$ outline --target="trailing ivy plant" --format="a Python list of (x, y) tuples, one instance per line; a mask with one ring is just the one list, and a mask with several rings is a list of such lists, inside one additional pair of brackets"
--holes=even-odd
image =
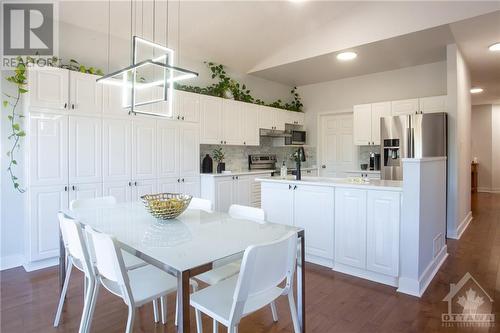
[(295, 86), (291, 91), (293, 101), (290, 103), (284, 103), (280, 100), (267, 104), (263, 101), (252, 96), (250, 91), (245, 84), (241, 84), (229, 76), (225, 70), (223, 65), (210, 62), (205, 62), (211, 72), (211, 78), (218, 81), (206, 87), (200, 87), (188, 85), (175, 84), (175, 88), (184, 91), (208, 95), (225, 98), (233, 99), (239, 101), (261, 105), (266, 105), (272, 107), (284, 109), (291, 111), (302, 112), (303, 104)]

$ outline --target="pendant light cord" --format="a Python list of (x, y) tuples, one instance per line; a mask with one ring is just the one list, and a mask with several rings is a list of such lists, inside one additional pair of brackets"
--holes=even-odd
[(110, 14), (111, 8), (111, 0), (108, 0), (108, 38), (107, 57), (107, 73), (110, 73), (110, 32), (111, 16), (111, 12)]
[[(130, 0), (130, 43), (132, 46), (133, 34), (133, 22), (134, 24), (133, 15), (133, 0)], [(132, 62), (133, 57), (132, 52), (133, 52), (131, 47), (130, 50), (130, 58)]]
[(168, 43), (169, 41), (169, 0), (167, 0), (166, 3), (166, 18), (165, 35), (165, 40), (166, 46), (168, 49), (169, 45)]
[(181, 25), (180, 20), (181, 22), (181, 0), (179, 0), (178, 7), (178, 44), (177, 59), (177, 63), (179, 67), (180, 65), (180, 47)]

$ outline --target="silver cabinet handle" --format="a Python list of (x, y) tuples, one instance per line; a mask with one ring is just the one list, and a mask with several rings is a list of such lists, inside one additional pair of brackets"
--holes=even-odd
[(134, 184), (134, 186), (137, 186), (137, 181), (135, 181)]
[(71, 108), (74, 110), (75, 108), (75, 104), (72, 104)]
[(296, 190), (297, 189), (297, 185), (294, 185), (294, 188), (292, 189)]
[(129, 181), (128, 184), (128, 186), (132, 186), (132, 182)]
[(292, 189), (292, 185), (289, 184), (289, 190)]
[(68, 186), (64, 186), (64, 191), (68, 192), (66, 191), (68, 191)]
[(180, 183), (180, 179), (177, 179), (177, 182)]
[(64, 107), (62, 108), (66, 109), (67, 107), (67, 103), (64, 103)]
[(182, 120), (186, 119), (184, 118), (186, 117), (182, 116)]
[(73, 185), (72, 188), (73, 192), (74, 191), (76, 190), (76, 186)]
[(186, 181), (184, 180), (186, 179), (182, 178), (182, 182)]
[(322, 165), (321, 168), (325, 169), (326, 167), (326, 165)]

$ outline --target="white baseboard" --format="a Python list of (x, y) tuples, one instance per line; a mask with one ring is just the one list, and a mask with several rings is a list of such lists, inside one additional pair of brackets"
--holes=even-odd
[(470, 211), (459, 225), (455, 231), (447, 234), (447, 238), (455, 239), (459, 240), (469, 225), (473, 218), (472, 216), (472, 212)]
[(398, 278), (362, 269), (342, 264), (335, 262), (332, 269), (335, 271), (346, 274), (355, 276), (361, 278), (380, 283), (395, 287), (399, 286), (398, 285)]
[(43, 260), (32, 262), (27, 262), (23, 264), (23, 266), (26, 272), (29, 272), (54, 266), (58, 265), (59, 263), (59, 258), (57, 257), (55, 258), (51, 258)]
[(318, 256), (307, 254), (306, 253), (305, 261), (308, 262), (322, 266), (330, 268), (334, 267), (333, 266), (333, 260), (331, 259), (326, 259)]
[(492, 188), (482, 187), (478, 187), (477, 190), (480, 193), (491, 193), (496, 194), (500, 193), (500, 188)]
[(448, 256), (446, 244), (440, 251), (438, 255), (432, 260), (424, 271), (420, 276), (418, 280), (404, 277), (399, 278), (399, 285), (397, 291), (403, 293), (414, 296), (418, 297), (422, 296), (432, 280), (439, 270), (445, 261)]
[(16, 254), (18, 255), (12, 255), (8, 256), (0, 257), (0, 271), (16, 267), (22, 266), (25, 260), (24, 256), (20, 254)]

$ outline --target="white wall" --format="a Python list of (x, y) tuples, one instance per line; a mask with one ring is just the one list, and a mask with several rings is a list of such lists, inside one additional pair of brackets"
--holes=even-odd
[(447, 201), (448, 205), (447, 220), (447, 236), (451, 238), (459, 238), (472, 218), (471, 212), (470, 191), (471, 126), (470, 72), (462, 55), (455, 44), (447, 45), (447, 84), (448, 106), (448, 196)]
[[(378, 73), (298, 87), (302, 97), (306, 114), (306, 127), (309, 132), (316, 133), (317, 129), (317, 114), (321, 112), (345, 109), (352, 109), (353, 105), (358, 104), (404, 99), (423, 96), (446, 95), (446, 61)], [(316, 137), (312, 134), (310, 144), (315, 145)]]
[(471, 122), (471, 137), (472, 147), (471, 158), (477, 157), (478, 161), (478, 191), (490, 191), (492, 186), (492, 105), (478, 105), (472, 107)]

